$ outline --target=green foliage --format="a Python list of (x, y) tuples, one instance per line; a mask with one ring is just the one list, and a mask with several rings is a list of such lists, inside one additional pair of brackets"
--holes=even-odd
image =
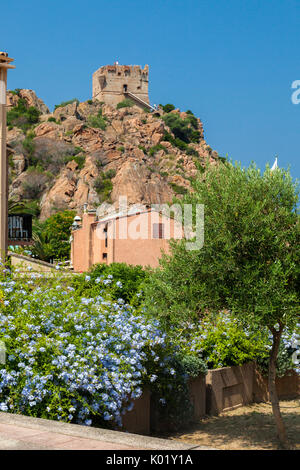
[(35, 150), (34, 135), (32, 132), (28, 132), (25, 138), (22, 143), (23, 149), (28, 161), (29, 166), (37, 164), (37, 160), (34, 155)]
[(121, 146), (117, 148), (117, 150), (123, 153), (124, 153), (125, 149), (125, 147), (123, 146)]
[(147, 151), (145, 147), (141, 145), (140, 145), (137, 147), (145, 153), (143, 154), (147, 154)]
[(167, 154), (167, 150), (166, 147), (161, 144), (156, 144), (155, 146), (151, 147), (148, 151), (148, 152), (150, 156), (154, 156), (154, 154), (160, 150), (162, 150), (166, 152)]
[(9, 129), (11, 129), (15, 126), (23, 130), (23, 132), (27, 132), (31, 127), (39, 121), (39, 117), (41, 113), (39, 112), (37, 108), (33, 107), (28, 107), (26, 100), (21, 97), (18, 101), (17, 105), (7, 112), (7, 124)]
[(77, 98), (73, 98), (75, 99), (72, 99), (68, 101), (61, 102), (61, 103), (54, 106), (54, 110), (55, 110), (60, 107), (64, 107), (75, 102), (78, 104), (79, 104), (79, 100)]
[(187, 193), (187, 188), (184, 187), (172, 182), (169, 183), (169, 184), (172, 188), (176, 194), (180, 194), (182, 195)]
[(140, 266), (133, 266), (122, 263), (112, 263), (108, 265), (103, 263), (104, 264), (97, 264), (93, 266), (87, 276), (84, 274), (80, 276), (76, 276), (73, 281), (72, 285), (78, 295), (82, 295), (86, 297), (96, 297), (101, 294), (103, 287), (101, 283), (99, 283), (99, 279), (107, 279), (111, 276), (117, 282), (113, 283), (110, 292), (112, 299), (116, 301), (121, 298), (131, 305), (139, 305), (144, 298), (142, 290), (143, 285), (147, 280), (149, 275), (147, 270), (145, 270)]
[(21, 211), (27, 214), (31, 214), (34, 217), (39, 217), (41, 209), (39, 200), (24, 200), (23, 202), (24, 206), (24, 209)]
[(196, 129), (198, 129), (198, 125), (197, 120), (194, 116), (190, 115), (185, 119), (181, 119), (179, 115), (175, 113), (169, 113), (171, 114), (164, 115), (162, 119), (163, 119), (165, 123), (170, 129), (174, 135), (174, 136), (187, 144), (193, 142), (198, 143), (200, 140), (200, 132)]
[(166, 141), (170, 142), (173, 146), (175, 146), (186, 153), (194, 156), (199, 157), (199, 155), (197, 151), (192, 147), (190, 146), (185, 142), (179, 138), (174, 138), (171, 134), (166, 132), (164, 135), (163, 140)]
[[(151, 390), (151, 398), (152, 406), (155, 410), (158, 416), (159, 423), (167, 429), (174, 430), (182, 428), (185, 424), (192, 420), (193, 414), (193, 407), (190, 401), (188, 382), (189, 378), (194, 378), (207, 373), (207, 368), (205, 363), (200, 357), (179, 351), (174, 350), (174, 345), (171, 349), (169, 345), (172, 354), (170, 359), (171, 371), (171, 375), (160, 375), (158, 379), (152, 385), (150, 381), (148, 385)], [(152, 368), (155, 363), (155, 357), (151, 362), (149, 357), (148, 363), (153, 362)]]
[(266, 330), (257, 329), (252, 331), (243, 327), (233, 318), (223, 313), (215, 316), (211, 315), (205, 316), (193, 330), (189, 339), (187, 347), (201, 354), (210, 369), (240, 365), (254, 360), (257, 358), (268, 357), (268, 335)]
[(102, 116), (102, 110), (100, 110), (97, 115), (92, 115), (88, 116), (87, 121), (88, 125), (93, 128), (98, 128), (104, 130), (105, 130), (107, 125), (106, 118)]
[(149, 284), (147, 294), (149, 311), (165, 321), (167, 325), (180, 323), (185, 320), (196, 321), (207, 311), (216, 312), (225, 309), (232, 311), (233, 315), (249, 324), (276, 329), (280, 324), (287, 328), (294, 329), (299, 312), (300, 272), (300, 226), (297, 211), (298, 187), (287, 171), (279, 170), (272, 172), (267, 168), (263, 175), (253, 165), (247, 169), (227, 164), (207, 168), (204, 180), (201, 173), (192, 183), (194, 191), (183, 198), (182, 204), (205, 204), (205, 241), (203, 247), (187, 251), (185, 240), (172, 244), (172, 252), (170, 256), (164, 256), (161, 261), (161, 268), (156, 271)]
[(115, 177), (116, 175), (116, 171), (115, 169), (112, 169), (108, 170), (105, 174), (104, 172), (104, 177), (107, 179), (111, 179)]
[(175, 109), (175, 106), (172, 104), (168, 104), (164, 105), (161, 105), (162, 108), (165, 113), (168, 113)]
[(118, 103), (116, 107), (118, 109), (120, 109), (126, 107), (131, 107), (135, 104), (134, 103), (131, 99), (124, 99), (124, 100)]
[(101, 202), (106, 200), (109, 199), (110, 194), (113, 188), (113, 184), (112, 184), (111, 180), (116, 174), (116, 170), (112, 169), (105, 172), (101, 172), (99, 177), (96, 178), (94, 182), (94, 188), (96, 191), (101, 201)]
[[(175, 348), (161, 332), (158, 322), (147, 319), (136, 309), (124, 304), (123, 299), (112, 300), (110, 291), (115, 281), (110, 278), (100, 280), (101, 294), (96, 299), (76, 295), (69, 283), (72, 279), (59, 272), (50, 277), (27, 272), (22, 276), (6, 270), (5, 274), (0, 273), (0, 339), (5, 342), (7, 357), (5, 364), (0, 364), (1, 410), (25, 415), (95, 426), (121, 426), (121, 415), (132, 409), (135, 399), (140, 397), (145, 386), (160, 394), (157, 399), (165, 400), (168, 408), (176, 418), (181, 416), (189, 404), (187, 392), (185, 402), (181, 398), (181, 391), (187, 383), (188, 375), (173, 367)], [(194, 371), (197, 364), (182, 367)]]
[(69, 241), (71, 232), (70, 231), (73, 221), (75, 215), (75, 211), (64, 210), (66, 211), (61, 211), (51, 216), (43, 222), (39, 221), (35, 221), (33, 228), (33, 236), (35, 243), (32, 247), (32, 252), (35, 257), (47, 261), (55, 259), (65, 260), (69, 258), (70, 250), (70, 245)]
[(8, 92), (16, 96), (19, 96), (19, 93), (21, 89), (17, 88), (14, 90), (8, 90)]
[(84, 154), (78, 154), (74, 155), (69, 155), (65, 156), (65, 163), (67, 163), (74, 160), (77, 164), (78, 165), (78, 169), (82, 169), (84, 166), (86, 158), (86, 155)]
[[(285, 339), (282, 339), (280, 345), (278, 355), (276, 363), (276, 377), (282, 377), (289, 374), (293, 370), (295, 369), (295, 364), (292, 358), (294, 352), (295, 352), (296, 348), (291, 347), (291, 345), (286, 343)], [(256, 358), (256, 362), (260, 371), (264, 376), (268, 376), (269, 358), (269, 354), (264, 354)]]
[(52, 122), (57, 123), (56, 119), (52, 116), (51, 115), (48, 119), (48, 122)]

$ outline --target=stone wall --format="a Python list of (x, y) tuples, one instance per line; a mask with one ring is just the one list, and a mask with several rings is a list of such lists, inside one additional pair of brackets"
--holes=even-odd
[(32, 258), (22, 255), (16, 253), (8, 252), (12, 266), (19, 269), (20, 271), (25, 270), (31, 269), (35, 272), (51, 272), (55, 271), (55, 265), (40, 260), (36, 260)]
[(126, 92), (132, 93), (145, 102), (149, 104), (148, 89), (148, 83), (149, 69), (147, 64), (143, 69), (139, 66), (117, 65), (107, 65), (98, 69), (93, 75), (93, 100), (98, 100), (110, 105), (115, 106), (126, 98)]

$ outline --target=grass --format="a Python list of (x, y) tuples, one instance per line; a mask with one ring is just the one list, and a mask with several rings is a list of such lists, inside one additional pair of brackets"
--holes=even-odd
[[(255, 403), (250, 405), (241, 407), (234, 410), (223, 413), (218, 416), (209, 416), (196, 423), (191, 424), (188, 428), (176, 433), (164, 435), (160, 434), (160, 437), (167, 437), (171, 439), (181, 440), (189, 444), (202, 445), (224, 450), (275, 450), (280, 448), (277, 437), (271, 405), (270, 403)], [(282, 415), (286, 426), (288, 437), (294, 449), (300, 450), (300, 399), (286, 400), (280, 402)]]

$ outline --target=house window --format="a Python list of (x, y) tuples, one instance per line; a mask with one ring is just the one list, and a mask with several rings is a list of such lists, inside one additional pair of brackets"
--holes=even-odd
[(160, 239), (164, 238), (164, 224), (160, 223), (154, 223), (153, 226), (153, 238), (156, 239)]
[(106, 224), (103, 230), (103, 231), (105, 234), (105, 247), (109, 246), (108, 245), (108, 224)]

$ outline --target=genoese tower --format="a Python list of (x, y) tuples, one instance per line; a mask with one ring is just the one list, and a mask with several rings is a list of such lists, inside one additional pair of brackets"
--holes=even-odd
[(136, 105), (144, 106), (149, 104), (148, 88), (149, 74), (149, 68), (147, 64), (143, 69), (140, 66), (120, 65), (116, 63), (113, 65), (106, 65), (99, 68), (93, 75), (93, 100), (96, 99), (110, 105), (115, 106), (120, 102), (127, 98), (132, 99)]

